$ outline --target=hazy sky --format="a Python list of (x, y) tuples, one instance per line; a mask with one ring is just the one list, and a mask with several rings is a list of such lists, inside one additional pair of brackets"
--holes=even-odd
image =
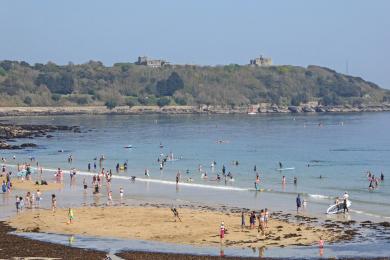
[(273, 58), (275, 64), (289, 64), (306, 66), (312, 64), (327, 66), (345, 74), (347, 59), (349, 64), (349, 73), (377, 83), (383, 87), (390, 88), (390, 0), (321, 0), (274, 0), (270, 1), (250, 0), (164, 0), (116, 1), (84, 0), (43, 1), (0, 0), (0, 59), (23, 60), (31, 63), (52, 61), (62, 64), (70, 62), (82, 63), (92, 60), (100, 60), (107, 65), (121, 61), (135, 61), (139, 54), (157, 58), (163, 58), (174, 63), (211, 64), (248, 63), (249, 59), (262, 54)]

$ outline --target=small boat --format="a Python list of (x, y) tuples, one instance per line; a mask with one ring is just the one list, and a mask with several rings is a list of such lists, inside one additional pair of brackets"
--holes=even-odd
[(132, 145), (128, 145), (123, 148), (125, 148), (130, 149), (128, 148), (133, 148), (133, 146)]
[[(340, 202), (340, 203), (332, 205), (327, 209), (326, 213), (329, 214), (336, 214), (344, 212), (343, 202)], [(347, 200), (347, 208), (350, 208), (352, 203), (351, 202), (350, 200)]]
[(254, 112), (249, 112), (246, 114), (251, 115), (256, 115), (258, 113)]

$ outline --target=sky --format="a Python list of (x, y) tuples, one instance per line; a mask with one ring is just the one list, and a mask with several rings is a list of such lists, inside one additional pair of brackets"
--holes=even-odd
[(0, 60), (22, 60), (32, 63), (44, 63), (51, 61), (59, 64), (76, 63), (84, 63), (90, 60), (98, 60), (109, 66), (117, 62), (134, 62), (139, 55), (165, 59), (175, 64), (217, 65), (222, 64), (248, 64), (250, 59), (260, 55), (272, 58), (275, 65), (291, 65), (306, 66), (312, 64), (329, 67), (339, 72), (351, 74), (376, 83), (385, 88), (390, 88), (390, 1), (386, 0), (317, 0), (274, 0), (270, 1), (254, 0), (116, 0), (112, 1), (90, 0), (66, 0), (61, 1), (45, 0), (26, 1), (18, 0), (0, 0)]

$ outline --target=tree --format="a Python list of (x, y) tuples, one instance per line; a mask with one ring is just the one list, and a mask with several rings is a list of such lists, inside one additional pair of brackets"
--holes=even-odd
[(117, 101), (113, 99), (111, 99), (107, 101), (106, 100), (105, 105), (106, 107), (111, 110), (117, 106)]
[(24, 100), (24, 102), (25, 104), (30, 106), (32, 103), (32, 98), (30, 96), (26, 96)]
[(157, 82), (156, 87), (157, 91), (159, 96), (172, 96), (176, 90), (183, 89), (184, 87), (184, 83), (180, 76), (175, 72), (172, 72), (170, 76), (169, 76), (167, 80), (161, 80)]
[(157, 100), (157, 105), (160, 107), (166, 106), (170, 104), (171, 100), (167, 97), (162, 97)]
[(71, 74), (66, 72), (60, 75), (53, 73), (40, 73), (36, 79), (34, 83), (38, 86), (42, 85), (46, 85), (52, 93), (65, 94), (71, 94), (73, 91), (74, 86), (74, 82), (73, 78)]

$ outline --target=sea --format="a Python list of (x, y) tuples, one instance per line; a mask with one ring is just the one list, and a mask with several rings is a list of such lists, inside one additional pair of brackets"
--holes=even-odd
[[(66, 172), (73, 168), (78, 171), (77, 179), (80, 183), (84, 177), (90, 182), (95, 162), (98, 169), (112, 170), (114, 176), (113, 197), (119, 197), (119, 186), (124, 189), (127, 198), (150, 201), (165, 201), (173, 205), (187, 203), (257, 209), (267, 208), (272, 211), (296, 212), (295, 198), (299, 195), (306, 201), (305, 214), (324, 219), (347, 218), (344, 216), (325, 215), (326, 209), (347, 191), (352, 203), (347, 219), (359, 221), (369, 220), (376, 222), (390, 221), (390, 113), (377, 113), (320, 114), (196, 115), (82, 115), (2, 117), (3, 121), (19, 124), (47, 124), (80, 126), (81, 133), (63, 131), (51, 133), (52, 138), (40, 137), (16, 140), (15, 144), (28, 142), (35, 143), (38, 147), (21, 150), (3, 150), (0, 155), (6, 158), (6, 165), (13, 165), (35, 158), (51, 177), (55, 169), (60, 168)], [(385, 178), (376, 189), (369, 190), (368, 172), (379, 178), (382, 172)], [(76, 196), (74, 200), (59, 201), (59, 205), (77, 204)], [(159, 159), (167, 156), (168, 160), (161, 171)], [(256, 191), (254, 185), (258, 173), (261, 191)], [(122, 166), (127, 163), (127, 170), (115, 171), (118, 163)], [(232, 177), (225, 178), (222, 173), (223, 166)], [(178, 186), (174, 180), (180, 171), (180, 180)], [(90, 162), (92, 168), (89, 173), (87, 166)], [(100, 166), (99, 159), (103, 155), (104, 159)], [(136, 176), (135, 181), (131, 181), (131, 176)], [(74, 159), (68, 163), (69, 155)], [(206, 172), (208, 178), (202, 178)], [(144, 175), (146, 169), (149, 176)], [(286, 181), (282, 183), (283, 175)]]

